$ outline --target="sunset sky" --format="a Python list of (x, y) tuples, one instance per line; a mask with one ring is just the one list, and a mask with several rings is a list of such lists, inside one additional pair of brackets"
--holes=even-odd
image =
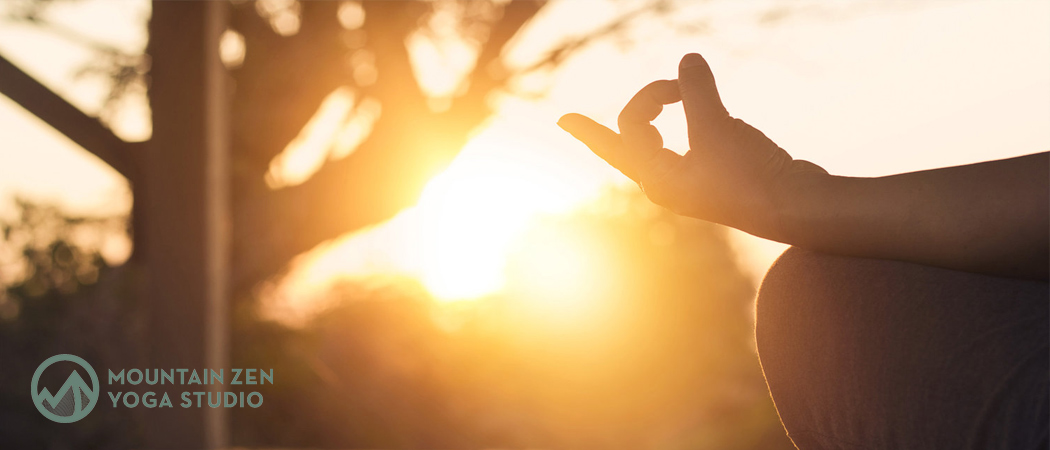
[[(308, 296), (336, 276), (399, 272), (419, 277), (437, 297), (452, 300), (482, 296), (501, 289), (504, 252), (537, 216), (569, 212), (599, 195), (609, 185), (630, 183), (554, 125), (560, 114), (581, 112), (612, 126), (620, 108), (640, 87), (655, 79), (675, 78), (678, 59), (687, 52), (701, 52), (711, 64), (728, 111), (757, 127), (797, 158), (812, 160), (838, 175), (875, 176), (1007, 157), (1050, 150), (1050, 3), (1041, 1), (886, 2), (695, 2), (679, 0), (671, 21), (697, 25), (698, 31), (677, 30), (666, 25), (667, 18), (641, 17), (623, 39), (606, 39), (590, 45), (549, 76), (528, 81), (546, 93), (542, 99), (500, 98), (496, 115), (479, 132), (450, 168), (430, 183), (418, 204), (386, 224), (330, 244), (308, 255), (293, 275), (295, 295)], [(56, 202), (77, 213), (106, 214), (126, 212), (130, 206), (128, 186), (120, 177), (4, 97), (0, 97), (0, 211), (8, 215), (13, 194)], [(90, 53), (62, 38), (12, 22), (0, 21), (0, 53), (89, 113), (96, 113), (107, 89), (104, 80), (73, 77)], [(513, 64), (526, 64), (558, 40), (591, 30), (635, 6), (628, 1), (556, 1), (532, 22), (507, 58)], [(87, 36), (133, 52), (144, 49), (148, 2), (136, 0), (86, 0), (54, 8), (55, 18)], [(784, 246), (735, 232), (734, 240), (746, 269), (757, 279)], [(126, 102), (112, 124), (119, 135), (132, 141), (148, 138), (148, 109), (134, 98)], [(685, 124), (680, 105), (668, 107), (657, 121), (669, 149), (686, 149)], [(435, 67), (435, 87), (456, 72)]]

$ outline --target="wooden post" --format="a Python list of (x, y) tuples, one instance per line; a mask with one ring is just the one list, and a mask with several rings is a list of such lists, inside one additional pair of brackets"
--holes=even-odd
[[(135, 204), (143, 209), (142, 231), (146, 233), (144, 261), (146, 270), (145, 297), (148, 319), (148, 368), (228, 369), (228, 322), (229, 238), (230, 216), (227, 76), (219, 56), (219, 39), (226, 27), (228, 5), (224, 2), (176, 2), (154, 1), (148, 52), (152, 59), (149, 96), (153, 115), (153, 133), (143, 172), (147, 202)], [(145, 428), (147, 449), (170, 449), (223, 448), (228, 446), (227, 420), (223, 408), (211, 409), (205, 404), (200, 407), (150, 410)], [(222, 390), (222, 386), (213, 384), (205, 389)]]

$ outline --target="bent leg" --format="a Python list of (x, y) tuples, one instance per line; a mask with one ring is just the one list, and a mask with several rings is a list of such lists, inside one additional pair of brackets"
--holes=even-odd
[(757, 304), (756, 337), (762, 366), (773, 400), (790, 437), (800, 449), (1026, 449), (1047, 448), (1050, 322), (1050, 293), (1047, 283), (998, 278), (899, 262), (830, 256), (792, 248), (779, 258), (762, 283)]

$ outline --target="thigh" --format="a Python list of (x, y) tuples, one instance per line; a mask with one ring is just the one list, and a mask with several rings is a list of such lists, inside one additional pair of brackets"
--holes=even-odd
[(1047, 440), (1050, 321), (1050, 292), (1046, 283), (992, 277), (898, 262), (830, 256), (790, 248), (776, 263), (763, 282), (757, 304), (756, 335), (763, 371), (783, 424), (798, 448), (1005, 449), (1045, 448)]

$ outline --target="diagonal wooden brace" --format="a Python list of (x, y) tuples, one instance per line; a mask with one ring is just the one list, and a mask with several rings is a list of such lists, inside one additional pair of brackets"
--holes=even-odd
[(113, 168), (130, 181), (134, 182), (133, 144), (121, 140), (95, 118), (89, 116), (74, 106), (10, 62), (0, 55), (0, 93), (11, 99), (31, 113)]

